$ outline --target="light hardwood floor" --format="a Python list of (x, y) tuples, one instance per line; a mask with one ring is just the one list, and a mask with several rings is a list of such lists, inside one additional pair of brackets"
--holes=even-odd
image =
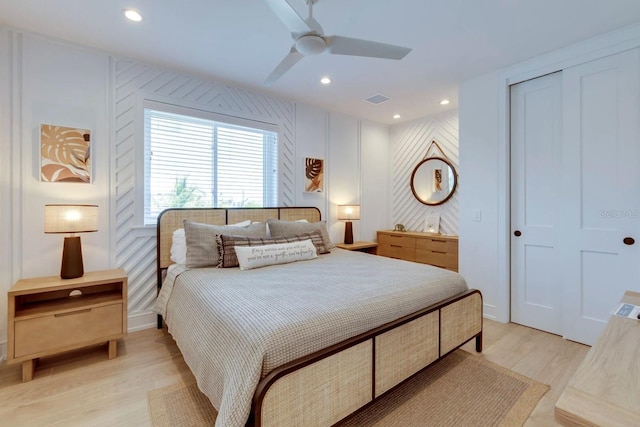
[[(31, 382), (21, 383), (21, 365), (0, 365), (0, 423), (3, 427), (26, 426), (150, 426), (147, 403), (147, 393), (154, 389), (177, 383), (194, 381), (177, 347), (166, 330), (150, 329), (130, 334), (118, 343), (117, 359), (108, 360), (106, 345), (42, 359)], [(526, 426), (555, 426), (553, 408), (563, 389), (588, 351), (589, 347), (561, 339), (560, 337), (514, 324), (505, 324), (484, 320), (484, 349), (482, 357), (551, 386), (530, 416)], [(474, 353), (473, 340), (462, 348)]]

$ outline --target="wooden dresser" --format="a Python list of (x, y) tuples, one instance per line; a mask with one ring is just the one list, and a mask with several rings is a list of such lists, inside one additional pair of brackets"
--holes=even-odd
[(383, 256), (428, 264), (458, 272), (458, 236), (452, 236), (421, 232), (412, 232), (378, 231), (377, 236), (378, 243), (377, 254)]

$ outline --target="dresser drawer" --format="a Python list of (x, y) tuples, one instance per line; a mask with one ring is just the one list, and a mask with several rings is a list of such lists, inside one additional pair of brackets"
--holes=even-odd
[(415, 261), (415, 248), (409, 247), (404, 247), (396, 245), (384, 244), (379, 244), (377, 250), (377, 255), (393, 258), (401, 259), (411, 261)]
[(443, 253), (451, 253), (458, 254), (458, 244), (457, 240), (453, 240), (440, 238), (436, 237), (416, 239), (416, 249), (421, 250), (431, 251)]
[(46, 352), (56, 349), (71, 348), (102, 340), (106, 341), (110, 338), (123, 334), (123, 307), (122, 303), (108, 305), (55, 314), (15, 321), (15, 358)]
[(384, 245), (388, 245), (396, 247), (401, 247), (406, 248), (415, 249), (416, 245), (416, 238), (414, 237), (395, 234), (378, 233), (378, 243)]
[(422, 263), (434, 265), (434, 266), (451, 270), (458, 272), (458, 253), (447, 253), (437, 252), (426, 250), (416, 250), (416, 261)]

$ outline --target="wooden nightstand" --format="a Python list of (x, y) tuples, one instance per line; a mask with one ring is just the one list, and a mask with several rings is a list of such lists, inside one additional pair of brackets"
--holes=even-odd
[(357, 241), (352, 244), (338, 243), (336, 247), (352, 251), (358, 251), (367, 253), (372, 254), (376, 254), (378, 244), (374, 242)]
[(24, 279), (17, 281), (8, 293), (8, 363), (22, 362), (22, 382), (32, 380), (36, 362), (38, 358), (86, 346), (107, 342), (109, 359), (116, 358), (116, 340), (125, 336), (127, 332), (127, 277), (124, 269), (119, 269), (86, 273), (83, 277), (65, 280), (58, 276)]

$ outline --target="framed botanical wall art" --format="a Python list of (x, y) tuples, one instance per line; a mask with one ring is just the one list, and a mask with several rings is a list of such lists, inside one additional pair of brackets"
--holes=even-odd
[(41, 182), (68, 182), (91, 183), (91, 130), (43, 124), (40, 127)]
[(315, 158), (305, 158), (305, 169), (304, 192), (323, 192), (324, 180), (324, 160)]

